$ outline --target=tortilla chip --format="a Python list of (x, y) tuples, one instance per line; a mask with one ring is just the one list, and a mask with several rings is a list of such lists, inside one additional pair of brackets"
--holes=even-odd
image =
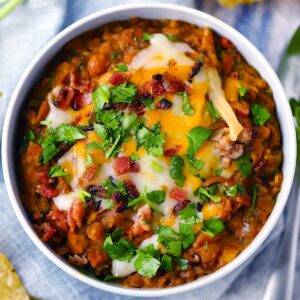
[(17, 274), (13, 268), (13, 267), (6, 257), (1, 253), (0, 254), (0, 300), (28, 300), (30, 299)]
[(220, 4), (221, 4), (227, 7), (231, 7), (242, 4), (253, 4), (254, 2), (258, 2), (262, 0), (218, 0)]

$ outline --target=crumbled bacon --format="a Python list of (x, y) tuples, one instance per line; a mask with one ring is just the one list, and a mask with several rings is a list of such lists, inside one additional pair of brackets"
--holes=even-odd
[(79, 77), (78, 75), (73, 73), (70, 77), (70, 87), (74, 89), (75, 90), (79, 91), (83, 93), (83, 92), (92, 91), (93, 89), (92, 82), (88, 80), (84, 80), (80, 78)]
[(239, 196), (238, 195), (235, 199), (235, 201), (238, 203), (247, 207), (251, 207), (251, 198), (247, 193), (243, 193), (243, 195)]
[(168, 157), (170, 157), (174, 155), (178, 152), (181, 147), (181, 145), (176, 145), (172, 148), (168, 149), (164, 151), (164, 155)]
[(49, 185), (47, 184), (41, 184), (43, 185), (38, 185), (36, 189), (36, 193), (47, 198), (53, 198), (57, 196), (58, 195), (58, 191)]
[(161, 80), (152, 79), (150, 83), (151, 89), (151, 94), (154, 96), (161, 96), (166, 92), (163, 81)]
[(112, 85), (119, 85), (125, 82), (126, 80), (126, 79), (123, 73), (116, 73), (112, 75), (109, 81)]
[(92, 185), (88, 187), (87, 190), (90, 194), (97, 196), (101, 198), (105, 198), (106, 197), (106, 193), (107, 193), (106, 189), (105, 189), (98, 185)]
[(68, 86), (66, 86), (60, 90), (57, 100), (53, 103), (55, 106), (63, 110), (66, 110), (70, 105), (72, 101), (73, 97), (75, 93), (74, 89)]
[(129, 197), (134, 198), (135, 198), (139, 197), (139, 193), (135, 185), (129, 180), (125, 180), (124, 183), (126, 191), (126, 193), (127, 193)]
[(124, 156), (123, 157), (119, 157), (115, 159), (113, 164), (113, 168), (117, 176), (118, 175), (125, 174), (128, 172), (138, 172), (140, 171), (140, 167), (138, 163), (139, 162), (133, 161), (129, 158), (131, 157)]
[(39, 231), (39, 236), (40, 236), (42, 241), (45, 242), (49, 241), (50, 239), (56, 231), (56, 228), (51, 225), (50, 223), (46, 222), (44, 223), (43, 223), (37, 227), (38, 233)]
[(138, 209), (136, 219), (132, 229), (132, 233), (134, 236), (139, 235), (146, 231), (150, 231), (151, 229), (150, 225), (148, 224), (151, 220), (152, 216), (151, 215), (151, 209), (149, 205), (147, 204), (144, 205)]
[(48, 221), (58, 229), (62, 230), (62, 231), (66, 232), (68, 231), (68, 227), (66, 217), (66, 215), (59, 211), (53, 211), (53, 210), (49, 212), (46, 217)]
[(267, 161), (263, 160), (262, 161), (261, 160), (255, 168), (254, 167), (255, 173), (259, 173), (263, 171), (265, 168), (267, 164)]
[(187, 192), (181, 188), (177, 186), (173, 188), (170, 193), (170, 197), (178, 201), (182, 201), (187, 200)]
[(70, 210), (68, 211), (67, 220), (71, 232), (74, 232), (76, 228), (76, 226), (80, 228), (82, 227), (82, 222), (85, 214), (85, 210), (83, 202), (77, 199), (77, 200), (74, 201)]
[(174, 212), (177, 213), (179, 213), (177, 212), (185, 208), (191, 201), (189, 200), (185, 200), (178, 202), (174, 207)]
[(48, 177), (48, 175), (49, 169), (47, 167), (43, 167), (42, 169), (37, 172), (38, 179), (40, 183), (45, 184), (51, 183), (52, 180)]
[(86, 169), (78, 180), (78, 185), (82, 187), (83, 186), (84, 186), (94, 179), (96, 175), (98, 168), (98, 166), (93, 164), (93, 165), (88, 166), (87, 169)]
[(172, 75), (166, 72), (163, 76), (163, 86), (166, 92), (171, 94), (175, 94), (179, 92), (183, 92), (186, 90), (186, 86), (184, 82), (180, 79), (179, 79)]

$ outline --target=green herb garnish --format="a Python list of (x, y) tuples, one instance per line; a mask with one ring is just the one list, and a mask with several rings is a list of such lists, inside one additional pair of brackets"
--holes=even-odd
[(212, 134), (212, 130), (201, 127), (196, 127), (192, 129), (187, 133), (188, 143), (188, 153), (190, 156), (194, 156), (199, 149), (203, 144)]
[(250, 108), (254, 124), (258, 126), (262, 126), (268, 121), (271, 116), (267, 109), (260, 105), (256, 103), (255, 103), (251, 105), (251, 108)]
[(243, 155), (239, 158), (237, 160), (238, 167), (242, 176), (247, 177), (251, 175), (252, 171), (252, 165), (250, 159), (250, 155), (248, 151), (245, 151)]
[(186, 179), (186, 177), (187, 176), (183, 175), (184, 162), (183, 158), (177, 155), (175, 155), (171, 157), (170, 166), (169, 168), (170, 176), (175, 182), (178, 186), (182, 187)]

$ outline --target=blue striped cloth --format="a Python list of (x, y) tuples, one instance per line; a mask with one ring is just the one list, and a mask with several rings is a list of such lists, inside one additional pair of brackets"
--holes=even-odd
[[(28, 0), (0, 23), (0, 89), (3, 93), (0, 108), (0, 131), (2, 127), (6, 108), (13, 90), (20, 76), (30, 61), (41, 48), (59, 31), (81, 18), (100, 9), (123, 3), (133, 3), (142, 1), (126, 0)], [(62, 271), (52, 263), (37, 249), (26, 235), (16, 219), (8, 198), (3, 181), (3, 176), (1, 171), (0, 176), (0, 249), (10, 259), (21, 278), (27, 290), (34, 298), (43, 299), (104, 299), (116, 300), (121, 299), (127, 299), (127, 297), (109, 294), (83, 284)], [(300, 20), (300, 0), (266, 0), (261, 4), (250, 6), (242, 6), (232, 9), (224, 9), (214, 0), (187, 0), (155, 1), (151, 0), (143, 2), (165, 2), (183, 4), (207, 12), (221, 19), (234, 27), (246, 36), (261, 50), (273, 67), (277, 68), (283, 50)], [(261, 248), (257, 255), (229, 276), (201, 289), (186, 293), (184, 297), (188, 299), (208, 299), (212, 300), (223, 299), (243, 299), (253, 300), (262, 299), (266, 284), (272, 269), (276, 253), (284, 227), (284, 218), (281, 218), (271, 235)], [(296, 299), (300, 299), (300, 287), (296, 285), (294, 295)], [(174, 300), (184, 296), (176, 295), (166, 298)], [(299, 264), (296, 278), (300, 281), (300, 266)]]

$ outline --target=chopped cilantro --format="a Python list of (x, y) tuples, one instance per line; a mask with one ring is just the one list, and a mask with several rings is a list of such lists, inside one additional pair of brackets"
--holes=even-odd
[(177, 42), (181, 40), (180, 39), (177, 35), (171, 34), (166, 34), (167, 38), (171, 41), (173, 42)]
[(187, 115), (193, 115), (195, 112), (193, 108), (190, 103), (188, 94), (185, 92), (180, 92), (182, 93), (178, 93), (182, 98), (183, 103), (182, 108), (184, 114)]
[(79, 190), (77, 195), (80, 200), (85, 203), (86, 202), (85, 198), (91, 198), (92, 196), (91, 194), (81, 189), (82, 190)]
[(89, 143), (86, 147), (88, 149), (98, 149), (102, 150), (103, 148), (103, 144), (102, 144), (99, 142), (93, 142)]
[(211, 193), (206, 189), (202, 187), (201, 186), (198, 190), (199, 195), (202, 196), (203, 196), (216, 203), (220, 202), (221, 201), (221, 197), (213, 194)]
[(178, 212), (178, 214), (181, 220), (185, 222), (185, 223), (192, 224), (196, 223), (200, 221), (198, 214), (198, 212), (196, 208), (195, 203), (191, 203), (186, 207)]
[(56, 141), (55, 134), (53, 128), (49, 128), (51, 129), (47, 130), (44, 137), (39, 138), (39, 143), (41, 144), (42, 150), (42, 156), (41, 158), (43, 163), (45, 164), (53, 158), (59, 151), (58, 147), (56, 146), (55, 139)]
[(112, 195), (113, 193), (117, 191), (118, 192), (122, 194), (120, 195), (126, 196), (126, 191), (124, 183), (122, 180), (115, 180), (114, 178), (110, 177), (109, 177), (102, 186), (106, 191), (106, 198), (108, 198), (109, 199)]
[(113, 52), (112, 56), (112, 60), (117, 60), (119, 56), (119, 52), (115, 51), (116, 52)]
[(167, 249), (168, 253), (172, 255), (177, 257), (181, 257), (182, 253), (182, 245), (180, 237), (180, 235), (169, 227), (164, 226), (160, 226), (159, 228), (158, 235), (159, 233), (158, 242), (161, 243)]
[(196, 176), (200, 175), (197, 173), (202, 169), (205, 164), (205, 163), (199, 160), (188, 154), (184, 155), (184, 159), (185, 158), (187, 162), (189, 167), (189, 171), (194, 175)]
[(44, 125), (50, 127), (52, 125), (52, 121), (48, 120), (43, 120), (39, 123), (42, 125)]
[(137, 91), (138, 91), (136, 86), (134, 84), (130, 83), (124, 83), (114, 87), (110, 90), (112, 102), (115, 103), (126, 103), (130, 104), (131, 103), (136, 99)]
[(35, 136), (33, 130), (29, 130), (25, 136), (24, 134), (23, 141), (23, 142), (27, 144), (29, 141), (33, 141), (35, 140)]
[(114, 276), (110, 274), (107, 274), (103, 279), (104, 282), (108, 282), (113, 281), (119, 278), (119, 277)]
[(120, 237), (117, 241), (113, 241), (111, 236), (109, 236), (105, 239), (103, 247), (104, 251), (108, 254), (110, 258), (116, 260), (121, 261), (125, 261), (125, 260), (129, 261), (134, 257), (136, 252), (136, 248), (133, 244), (126, 240)]
[(118, 64), (114, 69), (115, 72), (124, 72), (128, 71), (128, 66), (126, 64), (122, 63), (120, 64)]
[(137, 150), (142, 146), (144, 147), (149, 155), (155, 156), (159, 156), (163, 155), (164, 151), (163, 150), (163, 146), (165, 142), (166, 133), (160, 133), (160, 124), (158, 123), (154, 125), (152, 129), (150, 129), (145, 126), (144, 126), (137, 131), (136, 136), (137, 146)]
[(175, 182), (178, 186), (182, 187), (186, 179), (186, 176), (183, 175), (184, 161), (180, 156), (176, 155), (175, 155), (171, 157), (170, 166), (169, 168), (170, 176)]
[(253, 188), (253, 193), (251, 207), (249, 213), (249, 215), (252, 215), (254, 212), (257, 199), (257, 195), (258, 189), (256, 185)]
[(170, 255), (165, 254), (162, 256), (161, 263), (161, 269), (167, 271), (172, 271), (173, 269), (172, 261), (172, 257), (168, 256)]
[(180, 223), (179, 224), (179, 230), (181, 238), (183, 249), (187, 249), (195, 240), (194, 234), (193, 231), (193, 226), (192, 224)]
[(243, 177), (247, 177), (251, 175), (252, 171), (252, 165), (250, 159), (250, 155), (248, 151), (245, 151), (241, 157), (237, 159), (238, 169), (239, 167), (240, 172)]
[(256, 103), (255, 103), (251, 105), (251, 108), (250, 108), (254, 124), (258, 126), (262, 126), (268, 121), (271, 116), (267, 109), (260, 105)]
[(221, 116), (219, 112), (217, 110), (214, 105), (211, 101), (207, 101), (205, 105), (206, 109), (214, 120), (221, 118)]
[(150, 40), (153, 36), (153, 34), (145, 33), (144, 33), (142, 37), (142, 42), (145, 42), (150, 41)]
[(244, 86), (243, 86), (239, 88), (239, 94), (242, 99), (246, 94), (248, 90), (248, 88)]
[(140, 158), (136, 153), (132, 153), (130, 156), (130, 159), (134, 161), (138, 161)]
[(146, 193), (146, 195), (149, 201), (156, 203), (158, 205), (164, 202), (166, 195), (166, 191), (164, 190), (157, 190), (150, 192)]
[(192, 129), (187, 133), (188, 143), (188, 153), (190, 156), (194, 156), (199, 149), (203, 144), (212, 134), (212, 130), (201, 127), (196, 127)]
[(87, 150), (86, 153), (86, 165), (89, 166), (93, 164), (93, 160), (91, 155)]
[(220, 219), (216, 218), (212, 218), (208, 220), (204, 220), (204, 223), (205, 227), (200, 230), (211, 237), (214, 237), (220, 233), (225, 229), (225, 227), (223, 223)]
[(92, 95), (92, 99), (94, 104), (94, 108), (95, 112), (101, 111), (105, 104), (108, 103), (109, 103), (110, 96), (110, 92), (109, 88), (107, 84), (103, 84), (93, 91)]
[(49, 177), (53, 178), (56, 177), (65, 176), (69, 176), (70, 174), (65, 171), (61, 166), (57, 165), (53, 165), (50, 169), (49, 173)]
[(163, 168), (160, 164), (153, 160), (151, 160), (151, 167), (156, 171), (160, 173), (163, 171)]
[(86, 136), (83, 131), (79, 128), (75, 126), (68, 124), (61, 124), (56, 130), (56, 141), (63, 142), (73, 143), (74, 142), (77, 140), (86, 138)]
[(94, 127), (94, 129), (98, 137), (104, 140), (106, 139), (108, 135), (108, 131), (105, 127), (105, 126), (101, 124), (96, 124), (95, 122)]
[(214, 173), (215, 173), (216, 176), (221, 176), (223, 170), (222, 169), (221, 167), (220, 169), (216, 169)]
[(244, 193), (245, 189), (245, 187), (241, 185), (238, 183), (228, 188), (225, 192), (227, 196), (231, 196), (232, 197), (236, 196), (238, 192)]
[(154, 99), (152, 98), (145, 98), (141, 99), (141, 101), (148, 109), (153, 110), (154, 110), (155, 106), (154, 103)]
[(188, 266), (188, 262), (189, 263), (187, 259), (180, 258), (176, 257), (178, 258), (174, 258), (174, 260), (178, 266), (179, 266), (182, 271), (183, 271), (187, 270)]

